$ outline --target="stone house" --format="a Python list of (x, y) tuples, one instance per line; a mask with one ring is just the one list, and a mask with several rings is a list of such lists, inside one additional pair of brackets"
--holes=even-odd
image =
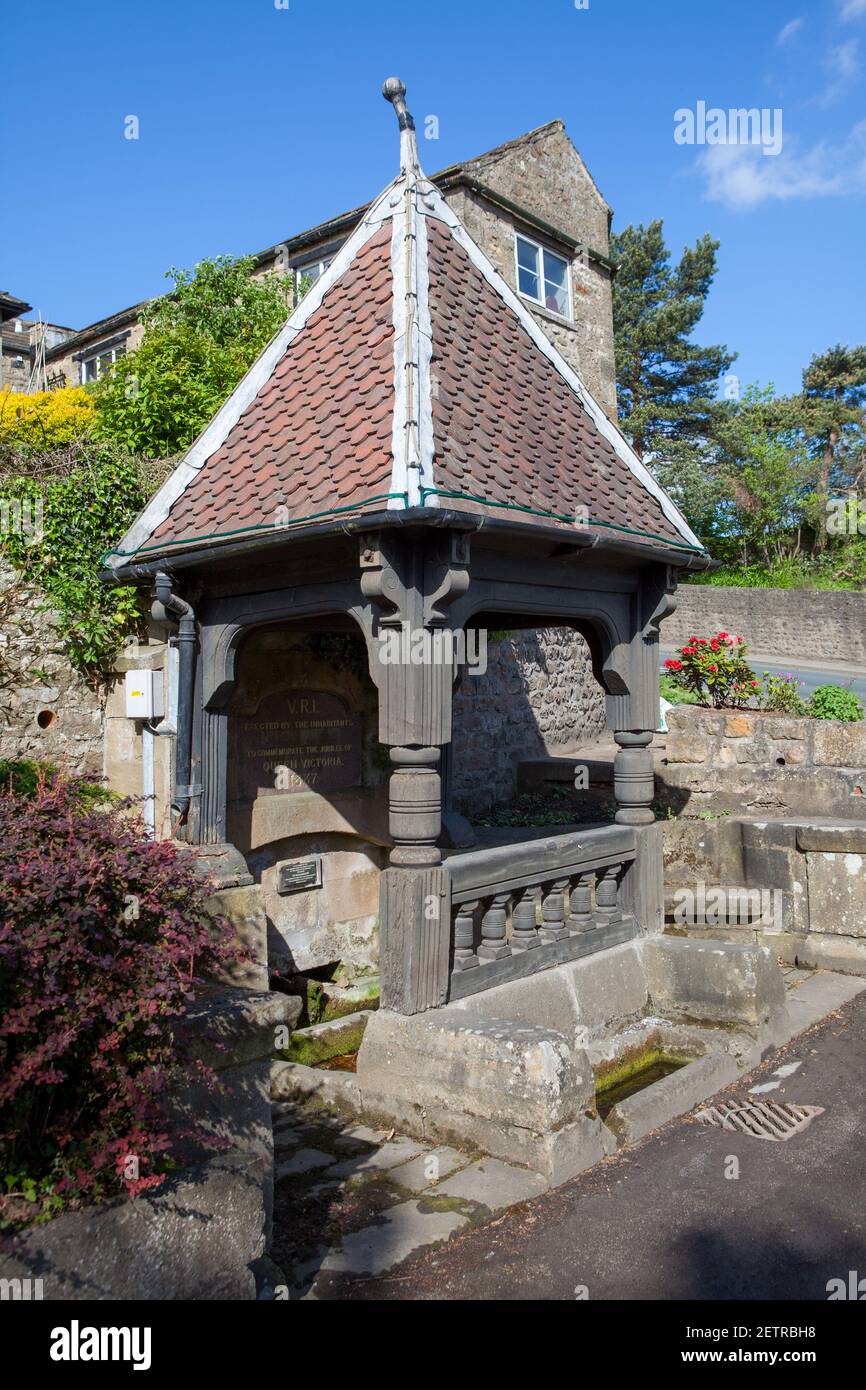
[[(28, 391), (33, 370), (44, 349), (46, 354), (59, 349), (62, 343), (73, 334), (73, 330), (53, 323), (26, 320), (23, 316), (33, 308), (27, 302), (2, 291), (0, 299), (0, 388), (20, 392)], [(47, 384), (51, 387), (66, 384), (55, 374), (46, 371)]]
[[(431, 179), (510, 286), (517, 291), (570, 365), (579, 373), (610, 417), (616, 415), (611, 283), (614, 268), (609, 258), (610, 210), (560, 120), (555, 120), (473, 159), (447, 167)], [(133, 349), (140, 338), (143, 301), (68, 335), (46, 348), (46, 374), (57, 384), (75, 385), (93, 381), (119, 356)], [(317, 279), (358, 225), (367, 209), (359, 206), (257, 253), (255, 274), (291, 270), (297, 279)]]

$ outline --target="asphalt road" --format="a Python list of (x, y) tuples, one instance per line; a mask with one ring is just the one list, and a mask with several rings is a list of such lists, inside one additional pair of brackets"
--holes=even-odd
[[(747, 659), (753, 670), (760, 675), (767, 670), (773, 675), (794, 674), (803, 684), (799, 693), (806, 700), (817, 686), (825, 684), (849, 686), (862, 701), (866, 704), (866, 672), (862, 668), (841, 663), (828, 663), (818, 664), (793, 658), (783, 659), (766, 657), (750, 652)], [(661, 649), (662, 660), (676, 655), (676, 649)]]
[(826, 1107), (806, 1131), (781, 1144), (708, 1129), (688, 1117), (670, 1122), (627, 1152), (614, 1156), (560, 1188), (505, 1212), (498, 1220), (454, 1238), (446, 1246), (410, 1259), (389, 1274), (341, 1288), (341, 1299), (382, 1300), (573, 1300), (584, 1287), (590, 1300), (828, 1300), (827, 1282), (856, 1272), (866, 1279), (866, 996), (862, 995), (799, 1037), (722, 1095), (744, 1097), (748, 1087), (769, 1079), (780, 1065), (802, 1063), (768, 1098)]

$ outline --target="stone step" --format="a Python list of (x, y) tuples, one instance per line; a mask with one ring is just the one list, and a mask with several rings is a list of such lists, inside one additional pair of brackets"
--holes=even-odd
[(774, 900), (772, 890), (738, 885), (705, 884), (665, 887), (665, 922), (684, 927), (728, 927), (744, 929), (771, 923)]

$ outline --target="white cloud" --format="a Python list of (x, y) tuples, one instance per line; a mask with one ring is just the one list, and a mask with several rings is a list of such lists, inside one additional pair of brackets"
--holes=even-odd
[(740, 144), (710, 146), (699, 155), (696, 164), (705, 181), (705, 197), (737, 211), (749, 211), (766, 202), (842, 196), (866, 192), (866, 119), (854, 127), (844, 140), (836, 144), (822, 141), (801, 152), (797, 150), (797, 142), (789, 136), (781, 153), (775, 158), (765, 158), (759, 146)]
[(840, 16), (843, 21), (847, 21), (856, 19), (866, 14), (866, 0), (842, 0), (841, 12)]
[[(805, 22), (802, 17), (797, 17), (786, 23), (777, 36), (776, 43), (779, 47), (788, 43), (791, 38), (802, 28)], [(866, 0), (863, 0), (863, 4), (866, 5)]]
[(843, 96), (855, 84), (860, 72), (859, 40), (851, 39), (830, 48), (824, 58), (822, 64), (831, 75), (830, 83), (816, 100), (821, 105), (830, 105)]

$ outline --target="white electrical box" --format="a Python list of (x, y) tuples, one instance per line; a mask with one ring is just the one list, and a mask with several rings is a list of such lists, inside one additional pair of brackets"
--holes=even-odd
[(163, 691), (163, 672), (158, 670), (130, 670), (125, 673), (125, 689), (126, 717), (141, 720), (151, 720), (163, 717), (164, 712)]

